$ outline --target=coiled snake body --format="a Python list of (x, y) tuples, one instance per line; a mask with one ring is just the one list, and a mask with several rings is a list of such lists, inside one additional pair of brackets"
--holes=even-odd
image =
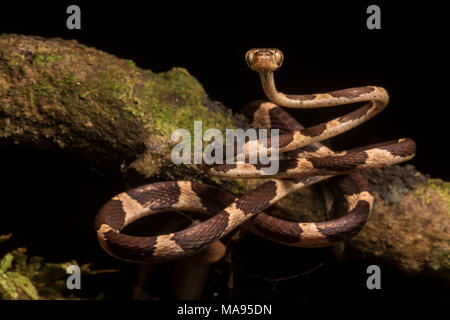
[[(279, 128), (279, 151), (288, 156), (279, 160), (279, 172), (267, 181), (239, 198), (225, 191), (206, 184), (186, 181), (165, 181), (142, 186), (117, 195), (103, 206), (96, 217), (95, 226), (100, 244), (109, 254), (126, 261), (154, 263), (170, 261), (199, 251), (241, 225), (256, 233), (275, 241), (293, 246), (306, 247), (328, 246), (356, 235), (364, 225), (370, 213), (373, 203), (373, 198), (367, 180), (357, 171), (391, 165), (411, 159), (415, 152), (415, 142), (410, 139), (401, 139), (335, 153), (319, 142), (351, 129), (374, 116), (384, 108), (388, 101), (388, 94), (383, 88), (372, 86), (359, 87), (326, 93), (306, 95), (289, 95), (278, 92), (274, 84), (273, 71), (280, 67), (283, 59), (281, 51), (274, 49), (252, 49), (247, 52), (246, 61), (249, 67), (260, 74), (264, 91), (271, 102), (260, 101), (254, 102), (245, 107), (244, 112), (255, 127)], [(316, 223), (302, 223), (287, 221), (267, 215), (263, 211), (278, 200), (299, 189), (335, 176), (332, 183), (345, 197), (347, 204), (347, 213), (337, 219)], [(212, 215), (208, 220), (178, 232), (158, 236), (136, 237), (120, 233), (124, 227), (134, 221), (148, 215), (173, 210), (194, 211)], [(355, 102), (368, 102), (361, 107), (341, 117), (305, 129), (278, 105), (293, 108), (313, 108), (340, 105)], [(229, 177), (250, 178), (269, 178), (261, 175), (261, 166), (241, 163), (207, 166), (206, 174)], [(248, 154), (250, 142), (246, 142), (244, 151)], [(273, 151), (268, 143), (267, 152)]]

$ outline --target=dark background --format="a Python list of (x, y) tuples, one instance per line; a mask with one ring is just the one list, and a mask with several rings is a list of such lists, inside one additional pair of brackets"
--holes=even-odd
[[(357, 4), (336, 4), (321, 2), (306, 5), (292, 2), (212, 2), (198, 5), (194, 2), (160, 4), (133, 2), (110, 3), (66, 2), (54, 3), (9, 3), (0, 7), (0, 32), (75, 39), (82, 43), (134, 61), (139, 67), (158, 72), (166, 71), (175, 66), (184, 67), (201, 82), (212, 99), (217, 100), (236, 111), (252, 100), (264, 98), (257, 74), (246, 67), (243, 56), (251, 47), (277, 47), (285, 53), (285, 65), (275, 74), (278, 87), (282, 92), (300, 94), (323, 92), (356, 86), (375, 85), (385, 87), (390, 94), (390, 103), (382, 113), (361, 126), (333, 139), (333, 146), (339, 150), (404, 137), (413, 138), (417, 144), (417, 156), (410, 162), (425, 174), (449, 180), (447, 131), (448, 127), (448, 75), (443, 69), (447, 67), (448, 49), (444, 48), (449, 35), (445, 29), (444, 9), (436, 5), (422, 6), (409, 4), (396, 5), (380, 2), (361, 2)], [(98, 246), (91, 225), (96, 211), (109, 197), (123, 189), (120, 179), (100, 172), (90, 164), (70, 156), (43, 151), (0, 148), (1, 197), (9, 204), (3, 207), (0, 234), (13, 231), (17, 242), (11, 240), (10, 245), (26, 246), (32, 254), (40, 254), (64, 261), (74, 257), (80, 260), (98, 262), (101, 266), (114, 264), (125, 269), (131, 267), (106, 257)], [(327, 287), (331, 296), (347, 289), (346, 294), (355, 296), (367, 291), (360, 282), (365, 276), (362, 268), (367, 262), (355, 262), (345, 265), (332, 264), (302, 286), (316, 289), (318, 284)], [(441, 298), (444, 288), (431, 280), (406, 278), (387, 267), (386, 299), (406, 295)], [(349, 106), (331, 109), (289, 111), (304, 125), (313, 125), (349, 111)], [(81, 6), (81, 30), (67, 30), (66, 25), (66, 7), (74, 3)], [(366, 9), (371, 3), (381, 6), (381, 30), (367, 30), (366, 25)], [(319, 297), (322, 292), (318, 291), (312, 295)]]

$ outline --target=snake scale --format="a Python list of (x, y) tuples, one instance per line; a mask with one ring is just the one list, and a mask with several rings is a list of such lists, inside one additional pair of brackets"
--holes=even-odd
[[(367, 180), (359, 171), (391, 165), (411, 159), (415, 153), (415, 142), (410, 139), (400, 139), (336, 153), (319, 142), (351, 129), (377, 114), (387, 105), (389, 97), (384, 88), (373, 86), (358, 87), (326, 93), (303, 95), (290, 95), (279, 92), (275, 86), (273, 74), (282, 64), (283, 55), (279, 49), (251, 49), (244, 56), (249, 67), (259, 73), (264, 91), (270, 101), (256, 101), (246, 106), (243, 112), (253, 126), (263, 128), (276, 128), (280, 130), (278, 150), (286, 157), (280, 157), (278, 174), (270, 176), (261, 176), (261, 166), (257, 164), (238, 163), (206, 166), (205, 172), (210, 175), (241, 178), (264, 178), (268, 180), (251, 191), (238, 198), (228, 192), (207, 184), (185, 181), (168, 181), (149, 184), (121, 193), (114, 197), (101, 208), (95, 220), (95, 227), (99, 242), (104, 250), (113, 256), (126, 261), (146, 263), (157, 263), (171, 261), (198, 252), (240, 226), (274, 241), (288, 245), (303, 247), (319, 247), (332, 245), (356, 235), (364, 225), (372, 209), (373, 199)], [(277, 201), (296, 190), (333, 177), (332, 184), (344, 197), (347, 203), (346, 215), (324, 222), (291, 222), (267, 215), (263, 211)], [(122, 229), (132, 222), (148, 215), (174, 210), (198, 212), (213, 215), (209, 219), (181, 231), (156, 236), (138, 237), (121, 233)], [(279, 106), (291, 108), (314, 108), (340, 105), (365, 101), (363, 106), (345, 115), (306, 129)], [(244, 150), (248, 155), (250, 141), (246, 141)], [(270, 138), (266, 148), (271, 152)]]

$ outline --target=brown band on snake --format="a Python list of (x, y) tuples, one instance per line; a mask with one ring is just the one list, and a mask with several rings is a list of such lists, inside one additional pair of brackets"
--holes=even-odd
[(333, 156), (313, 158), (308, 159), (312, 164), (315, 169), (321, 170), (344, 171), (352, 170), (357, 168), (360, 166), (364, 165), (368, 157), (364, 152), (357, 152), (349, 154), (342, 156)]
[(211, 218), (197, 225), (187, 229), (174, 233), (171, 238), (179, 247), (183, 249), (183, 253), (193, 253), (204, 248), (208, 245), (215, 241), (224, 234), (229, 224), (230, 213), (224, 210)]
[[(270, 205), (272, 200), (274, 199), (277, 193), (277, 186), (276, 182), (272, 181), (268, 181), (254, 190), (246, 194), (240, 198), (236, 202), (236, 208), (242, 210), (246, 215), (259, 213)], [(257, 198), (254, 194), (258, 194)]]
[(372, 102), (368, 102), (363, 106), (354, 111), (347, 114), (339, 118), (338, 119), (339, 122), (343, 123), (355, 120), (362, 117), (373, 107), (373, 103)]
[(368, 217), (370, 210), (371, 204), (361, 199), (356, 205), (350, 212), (346, 214), (345, 219), (340, 218), (332, 220), (325, 222), (320, 222), (316, 224), (317, 229), (324, 237), (330, 244), (345, 240), (354, 236), (361, 230), (365, 223)]
[(316, 97), (317, 96), (313, 94), (305, 95), (298, 95), (286, 94), (286, 97), (290, 98), (290, 99), (302, 101), (307, 101), (314, 100)]
[(214, 192), (215, 192), (217, 197), (220, 198), (220, 201), (214, 200), (213, 202), (211, 199), (211, 188), (215, 187), (204, 187), (207, 185), (198, 183), (192, 184), (192, 189), (200, 198), (203, 206), (210, 212), (219, 212), (223, 210), (230, 204), (236, 200), (237, 198), (231, 194), (227, 192), (222, 192), (222, 190), (215, 188)]
[(279, 148), (282, 148), (287, 146), (288, 145), (292, 142), (293, 142), (294, 138), (292, 134), (284, 134), (279, 136)]
[[(291, 133), (293, 131), (298, 131), (304, 128), (297, 123), (289, 114), (280, 108), (276, 107), (269, 110), (268, 114), (270, 121), (270, 129), (278, 129), (280, 135), (285, 134)], [(311, 147), (309, 145), (305, 147)]]
[(262, 215), (257, 215), (251, 220), (257, 231), (266, 237), (274, 241), (285, 243), (298, 243), (301, 237), (301, 233), (303, 232), (298, 223), (290, 222), (285, 220), (270, 216), (266, 217)]
[(156, 246), (156, 237), (133, 237), (112, 231), (108, 231), (103, 234), (103, 239), (99, 241), (102, 244), (103, 240), (107, 242), (107, 246), (102, 245), (105, 250), (113, 256), (123, 260), (132, 262), (137, 261), (150, 261), (152, 260), (157, 261), (154, 257), (154, 253)]
[[(268, 114), (270, 121), (269, 127), (272, 129), (279, 129), (281, 134), (290, 134), (295, 131), (299, 131), (305, 128), (300, 124), (288, 113), (280, 107), (277, 106), (270, 109)], [(300, 153), (308, 152), (313, 153), (317, 152), (317, 151), (324, 146), (321, 143), (317, 142), (305, 146), (301, 148), (284, 152), (285, 156), (290, 157), (295, 157)]]
[(320, 136), (327, 128), (327, 125), (324, 123), (320, 123), (322, 124), (317, 125), (307, 128), (300, 130), (300, 133), (305, 136), (312, 137)]
[[(364, 226), (373, 204), (373, 198), (366, 179), (360, 174), (352, 172), (364, 169), (385, 166), (408, 160), (415, 154), (415, 144), (410, 138), (344, 151), (337, 154), (318, 142), (349, 130), (369, 119), (382, 110), (388, 102), (388, 96), (384, 88), (369, 86), (310, 95), (286, 95), (276, 90), (272, 74), (281, 64), (283, 57), (278, 49), (254, 49), (247, 52), (246, 59), (249, 66), (260, 73), (264, 91), (272, 102), (258, 102), (248, 105), (245, 112), (253, 125), (280, 129), (280, 152), (285, 153), (289, 158), (280, 160), (279, 164), (285, 172), (285, 177), (269, 180), (237, 199), (227, 192), (205, 184), (183, 181), (154, 183), (119, 194), (104, 205), (97, 216), (95, 225), (99, 242), (106, 251), (116, 257), (130, 261), (155, 263), (169, 261), (197, 252), (240, 226), (275, 241), (293, 246), (308, 247), (328, 246), (353, 236)], [(347, 202), (347, 213), (339, 218), (319, 223), (293, 222), (271, 217), (262, 211), (283, 197), (302, 188), (343, 173), (351, 173), (334, 178), (333, 182), (336, 188), (344, 197)], [(208, 220), (183, 230), (169, 234), (147, 237), (136, 237), (122, 234), (121, 230), (128, 224), (145, 216), (170, 210), (196, 211), (212, 215)], [(300, 108), (323, 107), (365, 101), (366, 105), (342, 117), (305, 129), (274, 103), (287, 107)], [(207, 172), (232, 177), (241, 167), (248, 168), (242, 172), (258, 172), (258, 165), (245, 165), (237, 163), (223, 166), (210, 166)]]
[(95, 223), (95, 230), (100, 230), (101, 224), (105, 224), (109, 225), (113, 229), (118, 230), (124, 225), (125, 221), (125, 211), (122, 205), (122, 202), (118, 199), (113, 198), (102, 207), (97, 216)]
[(241, 114), (243, 114), (247, 119), (250, 124), (252, 124), (254, 120), (255, 114), (258, 109), (260, 109), (262, 103), (268, 102), (264, 100), (256, 100), (252, 102), (251, 102), (244, 106), (241, 110)]
[[(143, 206), (149, 203), (153, 203), (154, 201), (158, 201), (158, 208), (171, 208), (179, 199), (181, 191), (179, 185), (175, 182), (171, 182), (173, 183), (167, 185), (161, 186), (160, 185), (152, 186), (152, 193), (147, 193), (143, 192), (142, 188), (136, 188), (129, 191), (127, 193), (131, 198)], [(170, 192), (167, 191), (170, 190)]]
[(397, 141), (392, 141), (391, 140), (390, 145), (381, 146), (377, 148), (382, 149), (383, 149), (387, 151), (393, 155), (394, 156), (401, 157), (405, 158), (410, 156), (411, 154), (411, 150), (415, 150), (416, 149), (416, 145), (414, 141), (412, 139), (404, 138), (405, 139), (400, 139)]
[(375, 90), (371, 87), (354, 87), (356, 88), (352, 88), (341, 90), (333, 91), (329, 93), (332, 96), (338, 98), (342, 98), (342, 97), (351, 99), (352, 98), (356, 98), (364, 94), (367, 94)]

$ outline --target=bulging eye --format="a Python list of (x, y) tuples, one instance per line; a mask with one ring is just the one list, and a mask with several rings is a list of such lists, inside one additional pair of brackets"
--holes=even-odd
[(252, 50), (251, 50), (247, 51), (247, 52), (245, 56), (245, 59), (248, 65), (252, 65), (253, 63), (254, 54)]
[(282, 64), (283, 60), (283, 55), (281, 51), (277, 49), (276, 49), (274, 53), (274, 58), (277, 65), (280, 66)]

